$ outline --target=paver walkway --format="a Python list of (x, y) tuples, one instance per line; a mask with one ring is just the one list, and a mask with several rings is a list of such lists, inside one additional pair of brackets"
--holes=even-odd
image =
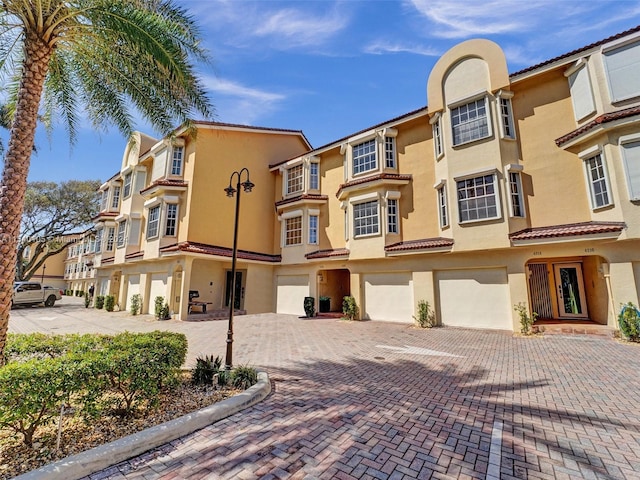
[[(422, 330), (404, 325), (376, 322), (346, 322), (333, 319), (299, 319), (295, 317), (269, 314), (236, 318), (235, 364), (252, 364), (268, 371), (275, 391), (263, 402), (232, 417), (131, 460), (92, 475), (90, 479), (304, 479), (523, 478), (534, 479), (640, 479), (640, 419), (637, 408), (640, 397), (640, 346), (592, 336), (550, 336), (539, 338), (519, 338), (505, 332), (443, 328)], [(116, 329), (120, 321), (128, 330), (166, 328), (187, 333), (190, 341), (190, 358), (199, 353), (223, 353), (226, 322), (149, 322), (122, 317), (111, 317), (105, 328)], [(89, 322), (89, 331), (101, 328), (102, 321)], [(65, 331), (68, 325), (59, 324), (54, 331)]]

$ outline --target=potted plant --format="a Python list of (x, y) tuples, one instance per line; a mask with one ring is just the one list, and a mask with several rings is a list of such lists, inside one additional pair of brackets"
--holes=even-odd
[(319, 312), (324, 313), (329, 312), (331, 311), (330, 304), (330, 297), (326, 296), (320, 296), (319, 299)]

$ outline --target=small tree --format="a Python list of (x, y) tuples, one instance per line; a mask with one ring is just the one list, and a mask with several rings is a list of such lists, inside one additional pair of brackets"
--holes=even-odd
[(95, 305), (94, 305), (96, 309), (102, 309), (104, 305), (105, 296), (103, 295), (97, 295), (95, 298)]
[(532, 326), (538, 316), (537, 312), (533, 312), (529, 316), (528, 307), (522, 302), (517, 303), (519, 304), (514, 305), (514, 310), (519, 313), (520, 321), (520, 332), (524, 335), (530, 335), (532, 332)]
[(436, 323), (435, 312), (430, 309), (430, 305), (428, 301), (424, 300), (419, 300), (417, 305), (418, 309), (418, 316), (413, 317), (421, 328), (429, 328), (434, 327)]
[(623, 305), (620, 313), (618, 317), (618, 322), (622, 333), (629, 341), (638, 342), (640, 341), (640, 313), (636, 305), (629, 301), (627, 304)]
[(130, 313), (135, 316), (139, 314), (141, 310), (142, 298), (140, 294), (134, 294), (131, 298)]
[(106, 311), (111, 312), (114, 310), (115, 304), (115, 297), (112, 295), (106, 295), (104, 303), (104, 307)]
[(164, 303), (164, 297), (162, 296), (156, 296), (154, 300), (154, 313), (157, 319), (160, 319), (160, 317)]
[(354, 320), (358, 317), (359, 309), (353, 296), (345, 296), (343, 299), (343, 313), (346, 319), (350, 320)]

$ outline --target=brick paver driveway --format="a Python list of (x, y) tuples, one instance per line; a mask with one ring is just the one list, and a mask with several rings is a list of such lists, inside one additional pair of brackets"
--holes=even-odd
[[(504, 332), (442, 328), (423, 330), (404, 325), (375, 322), (347, 322), (330, 319), (301, 319), (269, 314), (235, 318), (235, 364), (252, 364), (268, 371), (275, 390), (264, 402), (198, 432), (90, 477), (96, 479), (180, 479), (320, 478), (395, 479), (425, 478), (640, 479), (640, 419), (637, 412), (640, 395), (640, 347), (593, 336), (548, 336), (541, 338), (519, 338)], [(190, 362), (198, 353), (224, 353), (226, 322), (152, 322), (148, 318), (98, 312), (87, 315), (84, 309), (61, 306), (47, 310), (26, 309), (13, 312), (10, 330), (99, 331), (169, 329), (186, 333), (190, 341)]]

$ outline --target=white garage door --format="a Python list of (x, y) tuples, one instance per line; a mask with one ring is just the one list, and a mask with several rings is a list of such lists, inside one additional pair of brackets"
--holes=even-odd
[(140, 294), (140, 275), (131, 275), (128, 277), (127, 296), (126, 303), (128, 306), (131, 301), (131, 297), (136, 294)]
[(165, 303), (169, 303), (167, 297), (166, 287), (167, 285), (167, 274), (163, 273), (155, 273), (151, 275), (150, 292), (148, 302), (149, 300), (149, 309), (152, 313), (155, 306), (155, 299), (157, 296), (161, 296), (165, 298)]
[(289, 275), (287, 276), (277, 276), (277, 298), (276, 313), (304, 315), (304, 297), (309, 296), (309, 275)]
[(409, 323), (413, 322), (414, 309), (413, 292), (413, 285), (410, 273), (388, 273), (386, 274), (368, 274), (364, 275), (365, 292), (365, 307), (364, 318), (375, 320)]
[(494, 269), (461, 270), (437, 272), (436, 276), (438, 283), (440, 306), (440, 320), (444, 325), (477, 328), (506, 329), (513, 330), (510, 303), (510, 296), (506, 269), (496, 268)]

